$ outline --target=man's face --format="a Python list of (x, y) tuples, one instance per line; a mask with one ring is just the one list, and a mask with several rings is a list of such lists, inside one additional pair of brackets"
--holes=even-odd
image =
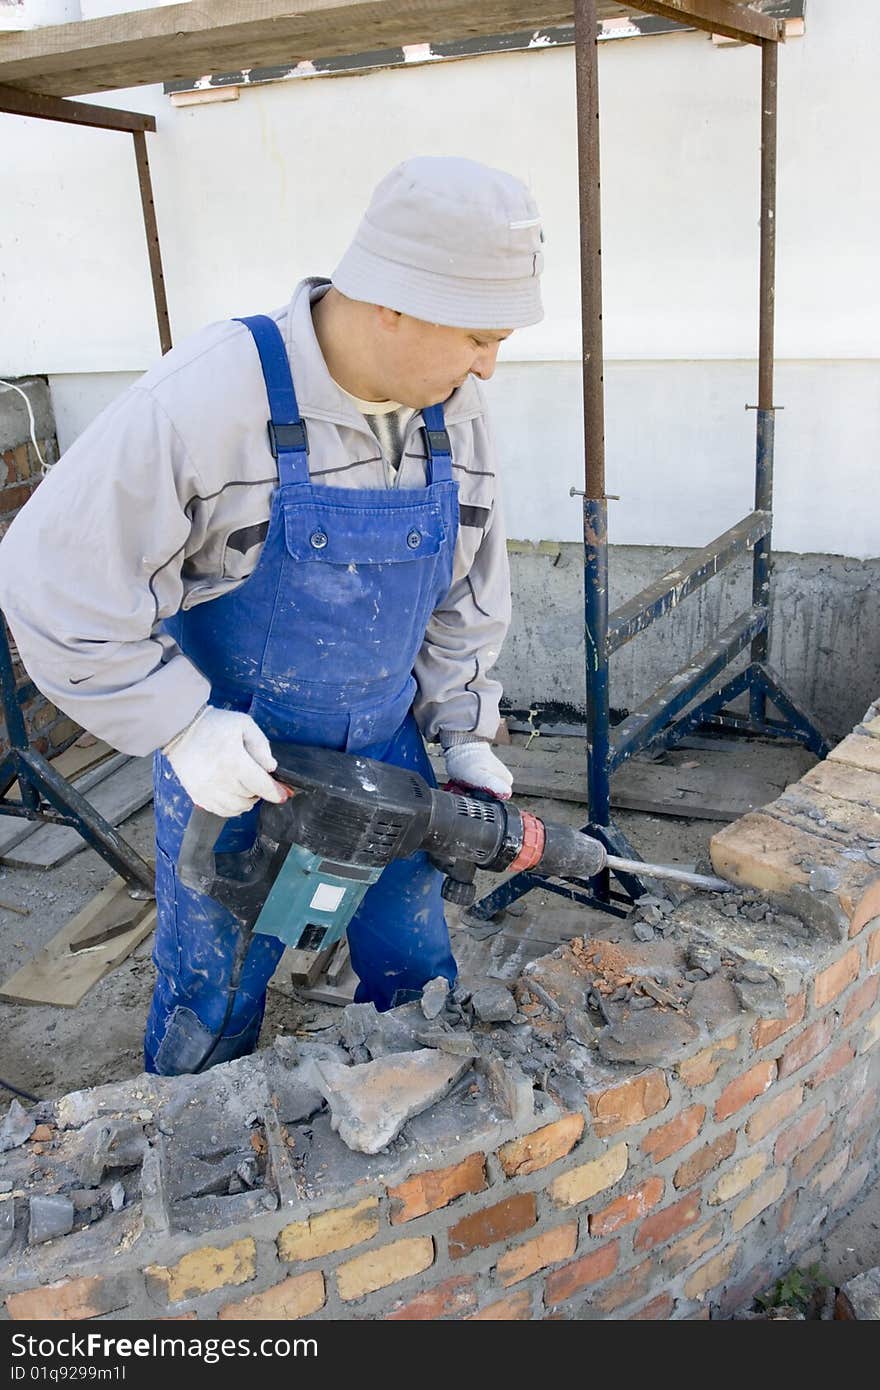
[(433, 324), (384, 308), (378, 308), (382, 347), (381, 362), (376, 363), (387, 398), (416, 409), (442, 402), (472, 374), (487, 381), (494, 373), (499, 345), (513, 330), (490, 330), (462, 329)]

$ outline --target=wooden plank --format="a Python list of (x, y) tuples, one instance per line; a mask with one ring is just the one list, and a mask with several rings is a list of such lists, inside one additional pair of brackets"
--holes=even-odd
[[(183, 3), (5, 34), (0, 42), (0, 84), (60, 98), (188, 78), (198, 75), (268, 67), (295, 67), (299, 61), (370, 52), (429, 42), (440, 43), (571, 24), (575, 14), (573, 0), (443, 0), (300, 0), (299, 4), (273, 0), (213, 0), (209, 6)], [(782, 37), (778, 22), (733, 0), (642, 0), (628, 7), (752, 42)], [(620, 15), (620, 5), (598, 0), (598, 17)]]
[(301, 997), (312, 1002), (332, 1004), (342, 1007), (353, 1002), (358, 978), (349, 964), (337, 982), (332, 985), (325, 979), (319, 978), (313, 986), (300, 988), (299, 992)]
[(22, 1004), (49, 1004), (69, 1008), (76, 1007), (91, 987), (119, 963), (154, 930), (156, 917), (155, 904), (149, 901), (138, 905), (146, 909), (139, 921), (124, 933), (88, 950), (71, 951), (70, 944), (78, 935), (125, 887), (124, 880), (117, 875), (100, 893), (66, 924), (36, 956), (0, 985), (0, 998)]
[(784, 41), (785, 31), (783, 23), (749, 8), (737, 0), (636, 0), (634, 8), (707, 31), (757, 44), (763, 39), (774, 41)]
[[(128, 759), (124, 766), (98, 785), (88, 799), (89, 803), (112, 824), (118, 824), (152, 800), (152, 757)], [(16, 867), (53, 868), (65, 863), (88, 844), (73, 827), (46, 824), (22, 844), (14, 847), (2, 856), (2, 862)]]
[[(107, 754), (96, 764), (87, 764), (89, 769), (78, 775), (71, 775), (58, 765), (60, 760), (53, 760), (52, 765), (71, 782), (78, 792), (83, 793), (102, 782), (129, 762), (129, 755), (117, 753), (104, 744)], [(22, 817), (0, 816), (0, 862), (4, 862), (4, 855), (12, 848), (45, 827), (46, 822), (28, 820)]]
[(338, 943), (324, 971), (324, 975), (328, 983), (333, 986), (337, 985), (347, 969), (350, 969), (350, 953), (347, 936), (342, 938)]
[(11, 114), (18, 114), (91, 127), (130, 132), (156, 129), (155, 117), (88, 103), (71, 101), (14, 88), (0, 86), (0, 111)]
[(287, 977), (295, 986), (312, 986), (329, 962), (336, 948), (336, 943), (325, 950), (308, 950), (296, 948), (286, 948), (275, 971), (283, 978)]
[[(611, 800), (613, 808), (641, 811), (651, 814), (726, 821), (733, 820), (775, 799), (784, 788), (784, 780), (773, 781), (755, 774), (740, 772), (734, 773), (707, 765), (691, 768), (634, 760), (629, 761), (613, 775), (611, 782)], [(556, 754), (540, 749), (504, 748), (502, 759), (514, 774), (513, 796), (543, 797), (586, 805), (586, 761), (574, 741), (571, 749)], [(446, 775), (442, 760), (435, 756), (431, 761), (440, 784)]]
[(68, 948), (71, 952), (86, 950), (133, 930), (154, 906), (152, 900), (131, 898), (127, 883), (121, 880), (119, 886), (108, 898), (105, 892), (99, 895), (79, 915), (80, 925), (69, 941)]
[[(74, 743), (63, 752), (50, 760), (50, 765), (62, 776), (71, 781), (114, 756), (122, 756), (102, 740), (97, 740), (93, 743), (83, 746)], [(8, 796), (20, 798), (20, 786), (17, 779), (10, 788)]]

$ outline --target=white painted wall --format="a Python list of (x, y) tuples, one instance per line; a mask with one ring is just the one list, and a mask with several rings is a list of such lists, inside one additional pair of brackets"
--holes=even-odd
[[(158, 132), (148, 138), (174, 340), (208, 321), (279, 305), (302, 274), (332, 272), (378, 179), (396, 162), (415, 153), (461, 153), (510, 170), (530, 183), (545, 218), (545, 321), (512, 337), (492, 389), (511, 534), (527, 539), (574, 539), (580, 535), (580, 506), (567, 493), (583, 476), (579, 383), (580, 334), (573, 51), (550, 49), (343, 78), (295, 80), (242, 91), (239, 102), (176, 109), (157, 87), (105, 94), (96, 101), (156, 113)], [(757, 311), (759, 59), (755, 48), (715, 48), (704, 34), (605, 43), (601, 48), (608, 472), (612, 542), (702, 545), (751, 507), (754, 418)], [(806, 35), (782, 49), (777, 337), (779, 405), (775, 544), (780, 548), (868, 557), (880, 554), (877, 442), (880, 435), (880, 262), (877, 255), (880, 185), (875, 175), (880, 86), (876, 80), (880, 9), (875, 0), (809, 0)], [(63, 445), (123, 386), (158, 357), (158, 348), (131, 137), (1, 116), (0, 374), (50, 373)]]

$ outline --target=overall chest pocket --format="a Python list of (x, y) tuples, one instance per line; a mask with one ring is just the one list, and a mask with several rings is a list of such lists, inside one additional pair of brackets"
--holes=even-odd
[(438, 554), (445, 538), (445, 528), (438, 508), (429, 502), (386, 507), (336, 507), (329, 505), (302, 504), (286, 508), (284, 517), (285, 543), (288, 555), (296, 561), (315, 561), (341, 566), (410, 563)]
[(380, 506), (363, 505), (365, 494), (358, 494), (359, 506), (304, 502), (284, 508), (284, 557), (263, 664), (264, 674), (300, 681), (357, 686), (384, 679), (395, 673), (410, 670), (423, 639), (425, 628), (438, 598), (439, 570), (446, 551), (446, 528), (439, 508), (431, 500)]

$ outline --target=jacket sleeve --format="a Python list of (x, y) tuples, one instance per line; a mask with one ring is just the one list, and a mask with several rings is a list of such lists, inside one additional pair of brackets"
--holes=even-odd
[(188, 724), (208, 698), (209, 682), (159, 628), (161, 620), (179, 611), (183, 593), (181, 571), (192, 531), (186, 504), (205, 493), (186, 449), (158, 402), (147, 390), (133, 386), (97, 418), (51, 470), (13, 522), (0, 547), (0, 602), (26, 670), (44, 695), (79, 724), (123, 752), (142, 756), (161, 746)]
[(441, 730), (469, 732), (488, 741), (495, 738), (500, 719), (499, 702), (503, 687), (490, 676), (511, 622), (510, 581), (505, 528), (499, 499), (496, 495), (478, 548), (468, 572), (453, 583), (443, 603), (432, 614), (414, 670), (418, 688), (412, 711), (427, 741), (438, 739)]

